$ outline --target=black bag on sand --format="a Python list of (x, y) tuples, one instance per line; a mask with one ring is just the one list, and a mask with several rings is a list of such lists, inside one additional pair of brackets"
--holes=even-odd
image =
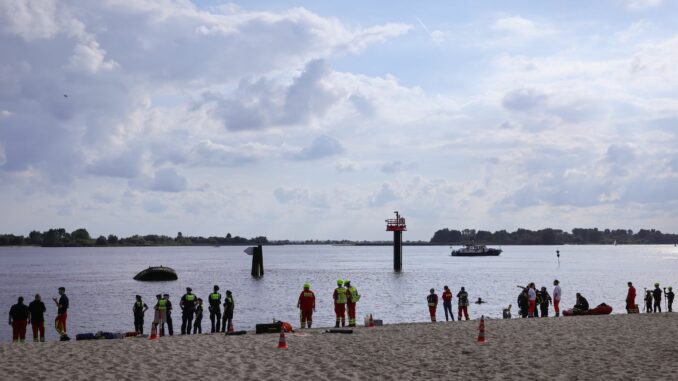
[(275, 333), (280, 333), (282, 329), (282, 324), (281, 322), (277, 322), (275, 323), (261, 324), (257, 324), (256, 327), (256, 334)]
[(350, 329), (329, 329), (325, 331), (325, 333), (329, 333), (346, 334), (352, 334), (354, 330)]

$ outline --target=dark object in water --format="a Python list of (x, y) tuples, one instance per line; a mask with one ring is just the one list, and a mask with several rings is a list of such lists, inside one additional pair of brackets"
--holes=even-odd
[(158, 266), (152, 266), (138, 273), (133, 279), (140, 281), (170, 281), (177, 280), (178, 277), (174, 269), (168, 267)]
[(501, 254), (502, 250), (494, 248), (489, 248), (484, 245), (472, 244), (466, 244), (465, 247), (456, 250), (452, 250), (451, 256), (476, 257), (481, 256), (497, 256)]
[(344, 334), (352, 334), (354, 330), (350, 329), (329, 329), (325, 331), (325, 333), (329, 333)]

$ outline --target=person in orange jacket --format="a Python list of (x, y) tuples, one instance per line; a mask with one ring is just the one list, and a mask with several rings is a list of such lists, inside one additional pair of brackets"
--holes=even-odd
[(343, 328), (345, 325), (345, 311), (347, 300), (347, 290), (343, 286), (344, 283), (341, 279), (337, 281), (337, 287), (334, 291), (333, 296), (335, 313), (336, 317), (335, 328), (337, 328), (341, 325)]
[(351, 327), (356, 327), (356, 304), (360, 299), (360, 295), (355, 287), (352, 286), (350, 280), (345, 280), (344, 283), (346, 291), (347, 299), (347, 310), (349, 323), (348, 326)]
[(310, 283), (305, 283), (303, 287), (304, 288), (299, 297), (297, 306), (300, 310), (300, 328), (306, 328), (306, 324), (310, 329), (312, 325), (312, 316), (315, 309), (315, 297), (314, 293), (310, 289)]

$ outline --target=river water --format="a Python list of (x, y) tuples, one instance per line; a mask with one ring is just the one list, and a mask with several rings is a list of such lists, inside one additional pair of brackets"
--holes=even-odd
[[(500, 257), (463, 258), (450, 256), (447, 246), (404, 246), (402, 273), (393, 272), (392, 247), (330, 246), (264, 246), (265, 277), (257, 280), (250, 276), (251, 257), (243, 253), (244, 247), (166, 247), (66, 248), (8, 247), (0, 248), (0, 309), (5, 317), (18, 296), (24, 296), (29, 303), (38, 292), (47, 306), (47, 338), (54, 341), (57, 337), (52, 324), (56, 311), (52, 298), (57, 296), (58, 286), (66, 287), (70, 302), (68, 324), (69, 334), (100, 331), (133, 331), (132, 307), (135, 294), (140, 294), (152, 309), (156, 293), (169, 293), (176, 310), (173, 315), (175, 331), (179, 332), (180, 322), (179, 299), (188, 285), (205, 300), (213, 285), (220, 285), (222, 294), (232, 289), (236, 305), (234, 324), (236, 329), (253, 329), (256, 323), (268, 323), (274, 318), (287, 321), (298, 327), (298, 310), (294, 307), (304, 282), (310, 282), (317, 298), (316, 326), (329, 326), (334, 324), (332, 294), (337, 279), (350, 279), (361, 295), (358, 311), (358, 322), (368, 312), (387, 323), (425, 321), (429, 320), (426, 297), (432, 286), (440, 295), (445, 284), (456, 294), (461, 286), (466, 287), (472, 301), (481, 297), (489, 303), (480, 305), (470, 304), (471, 319), (481, 316), (500, 317), (502, 308), (511, 303), (516, 316), (517, 285), (524, 285), (531, 281), (552, 291), (552, 281), (559, 278), (563, 291), (563, 307), (573, 306), (575, 292), (581, 292), (593, 306), (604, 302), (614, 307), (616, 313), (623, 312), (627, 281), (633, 281), (641, 298), (643, 289), (659, 281), (662, 286), (678, 285), (678, 249), (674, 245), (621, 246), (505, 246)], [(180, 280), (172, 282), (139, 282), (132, 279), (137, 272), (151, 265), (169, 266), (177, 271)], [(11, 326), (0, 323), (0, 342), (11, 341)], [(202, 331), (209, 331), (210, 324), (206, 307)], [(146, 313), (146, 332), (150, 330), (152, 311)], [(437, 319), (445, 319), (440, 305)], [(560, 264), (554, 253), (560, 251)]]

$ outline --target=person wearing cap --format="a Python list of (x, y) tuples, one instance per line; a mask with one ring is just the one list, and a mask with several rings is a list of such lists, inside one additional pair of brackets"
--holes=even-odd
[(635, 302), (636, 294), (636, 290), (632, 283), (633, 282), (628, 282), (628, 290), (626, 300), (626, 309), (628, 313), (632, 313), (630, 311), (635, 309), (636, 307)]
[(213, 291), (209, 296), (208, 300), (209, 304), (208, 309), (210, 313), (211, 329), (211, 333), (219, 332), (220, 328), (221, 316), (221, 302), (222, 294), (218, 293), (219, 289), (219, 285), (214, 285)]
[(347, 300), (346, 290), (343, 286), (344, 282), (340, 278), (337, 282), (337, 288), (335, 288), (333, 295), (335, 315), (336, 316), (335, 327), (336, 329), (341, 325), (343, 328), (345, 325), (345, 311)]
[(433, 288), (430, 288), (430, 293), (427, 297), (427, 302), (429, 310), (431, 322), (436, 322), (436, 314), (438, 302), (438, 296)]
[(142, 300), (142, 298), (140, 295), (136, 295), (135, 298), (136, 300), (133, 306), (133, 311), (135, 331), (138, 334), (143, 334), (144, 320), (144, 315), (148, 307)]
[(560, 310), (559, 306), (561, 298), (561, 288), (559, 285), (559, 280), (555, 279), (553, 283), (554, 287), (552, 295), (553, 297), (553, 305), (556, 318), (560, 316)]
[(314, 293), (310, 289), (310, 283), (305, 283), (298, 299), (297, 308), (301, 309), (300, 310), (300, 328), (311, 328), (312, 324), (312, 316), (315, 309), (315, 297)]
[(659, 288), (660, 284), (659, 283), (655, 283), (655, 288), (652, 293), (653, 299), (654, 299), (653, 312), (657, 313), (657, 312), (661, 313), (661, 301), (663, 294), (662, 290)]
[(665, 296), (667, 300), (667, 304), (668, 312), (672, 312), (672, 304), (675, 296), (672, 290), (672, 288), (670, 285), (668, 288), (668, 292), (665, 291)]
[(181, 335), (191, 334), (191, 329), (193, 322), (197, 297), (192, 293), (192, 289), (188, 286), (186, 289), (186, 294), (183, 295), (180, 301), (180, 307), (182, 311), (182, 316)]
[[(173, 321), (171, 315), (171, 313), (173, 309), (171, 301), (169, 299), (170, 295), (166, 293), (164, 295), (163, 293), (163, 298), (166, 302), (165, 322), (167, 325), (167, 332), (169, 336), (173, 336)], [(164, 326), (163, 329), (164, 331)]]
[(227, 290), (223, 305), (224, 307), (222, 322), (222, 332), (226, 332), (232, 329), (232, 323), (234, 311), (234, 299), (230, 290)]
[(356, 288), (352, 286), (350, 280), (345, 280), (344, 284), (346, 289), (347, 299), (347, 310), (349, 322), (348, 327), (356, 327), (356, 303), (360, 300), (360, 296)]

